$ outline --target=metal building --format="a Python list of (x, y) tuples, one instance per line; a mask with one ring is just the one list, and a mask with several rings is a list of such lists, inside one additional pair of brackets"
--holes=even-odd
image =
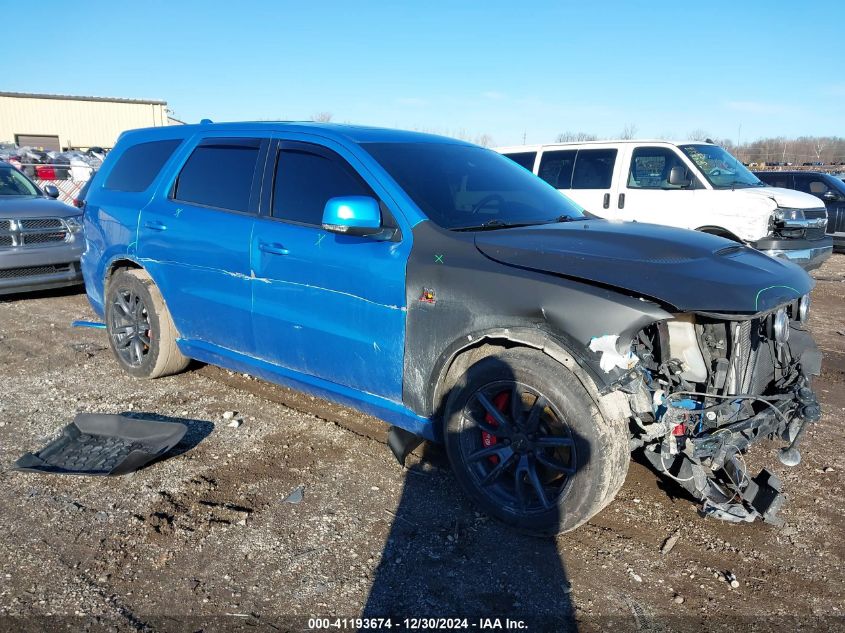
[(127, 129), (164, 126), (179, 122), (167, 116), (166, 101), (98, 97), (0, 92), (0, 141), (50, 150), (73, 148), (86, 149), (92, 147), (111, 148), (121, 132)]

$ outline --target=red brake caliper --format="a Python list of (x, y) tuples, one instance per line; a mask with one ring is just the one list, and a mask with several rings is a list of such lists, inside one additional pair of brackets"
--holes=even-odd
[[(510, 391), (503, 391), (495, 396), (492, 401), (495, 407), (500, 411), (504, 412), (509, 403)], [(482, 431), (482, 443), (485, 448), (493, 445), (497, 443), (497, 438), (488, 432)], [(495, 428), (499, 426), (494, 419), (488, 412), (485, 417), (486, 423)], [(491, 455), (488, 459), (492, 464), (498, 464), (499, 458), (495, 455)]]

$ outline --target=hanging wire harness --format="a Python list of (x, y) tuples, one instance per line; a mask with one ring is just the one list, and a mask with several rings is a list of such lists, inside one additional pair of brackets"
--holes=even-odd
[(822, 412), (811, 388), (811, 377), (820, 373), (821, 355), (803, 324), (808, 316), (804, 299), (774, 311), (739, 320), (733, 315), (678, 315), (677, 320), (655, 323), (639, 333), (630, 350), (639, 361), (620, 386), (628, 395), (634, 415), (631, 426), (631, 449), (641, 449), (651, 465), (701, 501), (703, 514), (734, 522), (762, 520), (779, 524), (777, 512), (783, 502), (781, 482), (767, 469), (750, 478), (743, 457), (751, 445), (765, 438), (784, 440), (787, 444), (778, 454), (783, 465), (794, 466), (800, 461), (799, 440), (807, 425), (819, 421)]

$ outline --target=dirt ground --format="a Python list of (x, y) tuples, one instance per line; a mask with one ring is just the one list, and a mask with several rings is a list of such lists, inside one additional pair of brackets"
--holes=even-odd
[[(0, 630), (258, 631), (313, 630), (308, 618), (394, 617), (392, 630), (413, 630), (431, 624), (403, 618), (468, 617), (468, 629), (495, 630), (498, 616), (501, 630), (551, 631), (794, 630), (845, 630), (845, 521), (843, 517), (845, 376), (845, 255), (836, 255), (818, 272), (810, 325), (824, 354), (824, 369), (816, 388), (824, 408), (823, 420), (806, 434), (801, 465), (789, 470), (777, 462), (774, 444), (754, 447), (747, 457), (751, 469), (767, 466), (783, 479), (786, 495), (782, 528), (760, 523), (735, 525), (699, 517), (695, 504), (640, 463), (632, 463), (625, 485), (614, 502), (585, 526), (552, 540), (519, 535), (476, 513), (459, 491), (440, 449), (429, 446), (403, 470), (384, 444), (385, 425), (355, 412), (217, 368), (197, 365), (182, 375), (145, 383), (118, 372), (102, 330), (71, 328), (72, 320), (94, 318), (83, 293), (72, 291), (0, 299)], [(170, 456), (132, 475), (117, 478), (67, 477), (11, 471), (15, 459), (40, 447), (79, 412), (127, 412), (156, 414), (186, 421), (191, 431)], [(340, 629), (366, 629), (367, 623), (331, 620)], [(233, 429), (222, 414), (234, 410), (244, 423)], [(305, 492), (300, 504), (285, 501), (300, 485)], [(673, 533), (679, 540), (667, 555), (660, 548)], [(737, 589), (722, 578), (729, 572), (738, 578)]]

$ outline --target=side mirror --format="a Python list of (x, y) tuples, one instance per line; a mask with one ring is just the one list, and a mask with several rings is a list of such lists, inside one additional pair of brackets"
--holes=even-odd
[(671, 186), (688, 187), (691, 183), (687, 168), (680, 165), (676, 165), (671, 168), (668, 181)]
[(60, 193), (58, 189), (55, 185), (49, 184), (45, 185), (43, 189), (45, 194), (49, 197), (53, 199), (58, 199)]
[(346, 235), (359, 236), (374, 235), (382, 231), (379, 203), (374, 198), (366, 196), (347, 196), (332, 198), (328, 200), (324, 208), (322, 226), (325, 230)]
[(839, 201), (841, 197), (839, 194), (832, 190), (828, 190), (821, 196), (823, 200), (831, 202)]

